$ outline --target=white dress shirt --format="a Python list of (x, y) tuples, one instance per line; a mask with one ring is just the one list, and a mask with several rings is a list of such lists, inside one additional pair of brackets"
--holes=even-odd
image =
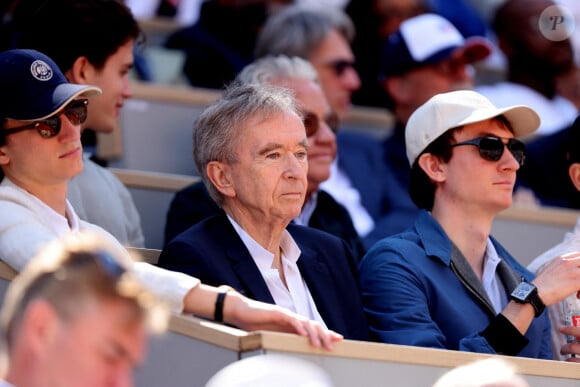
[(281, 241), (281, 255), (282, 269), (286, 278), (287, 288), (284, 284), (281, 279), (277, 268), (273, 267), (274, 254), (265, 249), (260, 245), (238, 224), (228, 215), (228, 218), (232, 225), (246, 247), (261, 273), (264, 280), (276, 304), (291, 310), (298, 314), (319, 322), (325, 327), (327, 327), (319, 313), (309, 290), (300, 273), (297, 263), (301, 253), (299, 248), (288, 231), (284, 230)]

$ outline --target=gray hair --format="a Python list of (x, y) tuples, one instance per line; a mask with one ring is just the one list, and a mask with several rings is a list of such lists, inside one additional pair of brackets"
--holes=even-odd
[(196, 121), (193, 132), (193, 148), (194, 160), (199, 173), (210, 195), (220, 206), (223, 202), (224, 197), (208, 178), (206, 167), (212, 161), (231, 163), (237, 162), (237, 146), (247, 123), (251, 120), (258, 118), (266, 120), (283, 113), (295, 114), (301, 117), (298, 106), (291, 92), (284, 88), (267, 85), (244, 84), (234, 81), (226, 89), (220, 98), (203, 112)]
[(270, 84), (276, 80), (299, 79), (303, 79), (320, 84), (317, 72), (309, 62), (299, 57), (289, 57), (282, 54), (277, 56), (268, 56), (258, 59), (244, 68), (238, 75), (236, 80), (244, 84), (257, 84), (261, 85)]
[(301, 6), (297, 5), (288, 7), (268, 18), (257, 38), (254, 54), (256, 58), (268, 55), (277, 55), (281, 54), (309, 59), (332, 29), (336, 30), (349, 42), (353, 41), (355, 33), (354, 24), (347, 14), (339, 8), (331, 7), (321, 8), (323, 7)]

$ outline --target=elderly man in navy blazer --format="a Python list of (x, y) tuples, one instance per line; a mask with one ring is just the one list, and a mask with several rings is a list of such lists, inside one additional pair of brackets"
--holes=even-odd
[(344, 241), (329, 234), (311, 228), (289, 224), (301, 212), (307, 189), (308, 149), (305, 129), (297, 103), (288, 90), (271, 86), (243, 85), (236, 83), (229, 86), (218, 101), (206, 109), (194, 126), (194, 157), (197, 168), (212, 198), (224, 209), (225, 213), (211, 217), (193, 226), (172, 240), (161, 253), (159, 263), (162, 267), (195, 275), (205, 283), (230, 286), (249, 297), (287, 307), (301, 315), (311, 318), (349, 339), (365, 340), (369, 338), (367, 322), (363, 312), (357, 277), (357, 266), (350, 250)]

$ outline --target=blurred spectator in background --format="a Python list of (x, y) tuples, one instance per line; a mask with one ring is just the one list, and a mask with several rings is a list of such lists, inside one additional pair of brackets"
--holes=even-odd
[(379, 79), (381, 56), (383, 41), (392, 33), (396, 31), (402, 21), (429, 11), (423, 0), (351, 0), (347, 6), (346, 11), (353, 21), (356, 29), (356, 35), (352, 43), (352, 47), (356, 60), (355, 66), (361, 78), (361, 87), (353, 93), (353, 103), (360, 105), (383, 107), (387, 105), (388, 98), (380, 84)]
[[(507, 59), (507, 78), (505, 82), (477, 87), (477, 91), (489, 98), (497, 106), (506, 106), (516, 103), (528, 105), (540, 115), (542, 123), (536, 134), (540, 135), (549, 134), (571, 125), (578, 113), (578, 109), (571, 100), (564, 97), (558, 93), (558, 78), (575, 70), (574, 57), (570, 39), (558, 40), (551, 38), (540, 26), (540, 16), (545, 9), (556, 4), (550, 0), (507, 0), (497, 9), (492, 26), (497, 38), (499, 47)], [(580, 77), (571, 77), (576, 82)], [(575, 94), (580, 84), (576, 84)]]
[[(565, 325), (576, 325), (574, 324), (566, 324), (566, 316), (570, 316), (569, 312), (573, 311), (576, 306), (571, 300), (572, 294), (567, 299), (556, 304), (549, 306), (548, 310), (552, 326), (551, 335), (552, 350), (554, 354), (554, 358), (558, 360), (580, 361), (580, 358), (576, 358), (567, 356), (573, 352), (576, 346), (575, 352), (580, 354), (580, 344), (566, 345), (568, 341), (565, 333), (560, 330)], [(569, 135), (566, 139), (564, 148), (566, 152), (559, 155), (566, 160), (566, 176), (561, 176), (562, 180), (558, 182), (553, 181), (566, 192), (573, 189), (577, 205), (580, 201), (580, 115), (569, 131)], [(572, 253), (580, 251), (580, 218), (579, 218), (574, 229), (566, 233), (562, 242), (549, 249), (536, 258), (529, 264), (528, 269), (537, 274), (546, 268), (553, 261)], [(566, 346), (565, 351), (561, 352), (564, 346)], [(576, 329), (580, 330), (580, 326)]]
[(23, 25), (28, 19), (46, 0), (9, 0), (0, 2), (0, 51), (16, 48), (20, 32), (22, 31)]
[[(526, 146), (526, 160), (523, 166), (518, 172), (516, 198), (519, 202), (518, 205), (536, 205), (553, 206), (580, 209), (580, 194), (570, 179), (569, 172), (570, 163), (578, 162), (576, 152), (570, 152), (570, 147), (579, 147), (580, 136), (574, 133), (578, 130), (579, 123), (555, 132), (529, 140)], [(526, 202), (520, 201), (523, 191), (525, 194)]]
[(188, 26), (194, 24), (198, 19), (201, 6), (205, 0), (124, 0), (125, 4), (130, 8), (132, 12), (138, 20), (144, 20), (153, 19), (157, 17), (163, 17), (168, 18), (183, 26)]
[(506, 360), (499, 358), (488, 358), (475, 361), (453, 368), (438, 379), (432, 387), (530, 387), (524, 378), (517, 374), (515, 366)]
[(380, 84), (379, 80), (382, 45), (389, 35), (397, 30), (401, 22), (417, 15), (429, 12), (437, 14), (446, 18), (457, 28), (464, 37), (479, 36), (486, 36), (488, 32), (488, 27), (478, 10), (467, 0), (351, 0), (347, 6), (346, 11), (352, 19), (355, 25), (357, 33), (353, 43), (353, 50), (357, 60), (355, 67), (361, 75), (362, 87), (353, 93), (353, 102), (358, 105), (364, 105), (382, 107), (386, 106), (388, 98)]
[[(351, 103), (351, 93), (360, 86), (360, 79), (354, 67), (355, 61), (350, 45), (355, 33), (353, 24), (347, 15), (338, 9), (327, 9), (296, 6), (288, 8), (269, 18), (258, 38), (256, 49), (256, 56), (279, 55), (297, 56), (308, 60), (317, 71), (325, 94), (332, 108), (342, 120), (347, 117)], [(375, 238), (371, 235), (375, 229), (383, 233), (390, 233), (400, 222), (396, 217), (405, 216), (406, 208), (398, 205), (397, 198), (407, 196), (406, 191), (400, 191), (393, 182), (394, 176), (384, 167), (380, 146), (375, 138), (362, 133), (340, 131), (337, 136), (338, 157), (332, 165), (330, 178), (321, 184), (321, 188), (329, 193), (347, 209), (356, 229), (368, 248)]]
[(186, 27), (177, 31), (170, 36), (165, 44), (166, 48), (183, 50), (186, 55), (186, 59), (183, 70), (186, 77), (193, 86), (209, 88), (221, 88), (234, 79), (238, 72), (252, 61), (256, 38), (271, 9), (277, 10), (277, 6), (283, 6), (292, 0), (248, 0), (242, 1), (220, 0), (209, 0), (202, 2), (198, 21), (191, 26)]
[(384, 45), (381, 70), (382, 74), (382, 84), (390, 99), (390, 105), (395, 116), (395, 124), (392, 135), (385, 139), (383, 143), (384, 161), (388, 169), (396, 175), (396, 183), (405, 194), (400, 196), (397, 206), (409, 209), (414, 216), (407, 216), (406, 223), (397, 225), (400, 231), (412, 224), (418, 211), (408, 195), (408, 189), (411, 170), (405, 152), (405, 127), (410, 116), (417, 108), (435, 94), (457, 90), (473, 88), (473, 78), (470, 64), (485, 58), (490, 52), (490, 45), (485, 39), (474, 37), (466, 40), (450, 22), (438, 15), (430, 13), (420, 15), (403, 21), (398, 30), (389, 36)]
[(7, 386), (1, 378), (15, 386), (35, 386), (48, 385), (71, 386), (128, 386), (133, 384), (133, 371), (144, 362), (148, 332), (163, 332), (168, 322), (168, 309), (141, 284), (136, 274), (131, 268), (132, 261), (124, 249), (96, 233), (89, 233), (85, 231), (69, 235), (61, 240), (55, 240), (40, 251), (10, 284), (1, 313), (1, 350), (8, 358), (8, 369), (0, 371), (0, 385)]
[(354, 68), (355, 58), (350, 46), (355, 34), (354, 25), (348, 16), (338, 8), (324, 8), (308, 6), (291, 6), (269, 17), (257, 38), (254, 57), (258, 58), (268, 55), (277, 55), (296, 56), (306, 59), (313, 65), (317, 72), (324, 92), (331, 106), (341, 120), (345, 119), (351, 105), (351, 97), (353, 92), (361, 86), (359, 75)]

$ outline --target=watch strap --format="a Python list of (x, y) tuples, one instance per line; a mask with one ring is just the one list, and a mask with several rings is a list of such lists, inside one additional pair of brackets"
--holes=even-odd
[(219, 287), (218, 286), (219, 291), (217, 295), (215, 303), (214, 316), (214, 321), (219, 322), (223, 322), (223, 316), (224, 302), (227, 294), (232, 288), (228, 286), (224, 285), (223, 285)]
[(535, 317), (539, 317), (543, 312), (545, 308), (545, 305), (539, 296), (537, 289), (537, 287), (533, 284), (522, 279), (522, 283), (519, 284), (516, 290), (522, 285), (526, 285), (533, 288), (526, 297), (523, 301), (520, 297), (514, 297), (514, 294), (511, 295), (510, 298), (515, 301), (522, 304), (529, 303), (534, 309), (534, 313)]
[(528, 301), (532, 306), (534, 309), (535, 313), (535, 317), (539, 317), (543, 312), (545, 308), (545, 305), (539, 296), (537, 290), (532, 293), (528, 299)]

